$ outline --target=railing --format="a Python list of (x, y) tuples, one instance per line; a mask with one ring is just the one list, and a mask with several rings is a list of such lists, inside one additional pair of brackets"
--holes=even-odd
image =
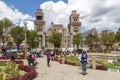
[(109, 60), (107, 59), (116, 60), (120, 59), (120, 54), (100, 54), (102, 53), (98, 54), (100, 53), (96, 54), (95, 53), (93, 54), (88, 54), (89, 58), (92, 59), (93, 57), (93, 56), (97, 59), (104, 59)]

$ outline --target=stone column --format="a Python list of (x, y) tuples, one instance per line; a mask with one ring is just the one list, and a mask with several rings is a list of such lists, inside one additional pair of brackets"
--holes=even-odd
[(73, 34), (71, 34), (70, 39), (71, 40), (70, 43), (70, 47), (73, 47)]
[(42, 45), (43, 46), (45, 47), (45, 34), (43, 34)]
[(96, 69), (96, 63), (95, 56), (93, 56), (92, 59), (92, 69)]
[(39, 38), (39, 49), (41, 49), (41, 42)]
[(42, 38), (40, 36), (39, 39), (39, 49), (41, 49)]

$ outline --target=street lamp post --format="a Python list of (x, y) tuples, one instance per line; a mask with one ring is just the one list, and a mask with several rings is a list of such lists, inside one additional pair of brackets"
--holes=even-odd
[(27, 43), (26, 40), (27, 42), (26, 32), (27, 26), (27, 22), (24, 22), (24, 26), (25, 36), (25, 60), (27, 57)]

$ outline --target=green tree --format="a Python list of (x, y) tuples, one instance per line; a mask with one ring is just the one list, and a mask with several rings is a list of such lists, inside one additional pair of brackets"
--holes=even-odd
[(2, 39), (3, 35), (3, 27), (2, 29), (3, 25), (2, 27), (3, 24), (1, 20), (0, 21), (0, 41)]
[(17, 26), (13, 28), (12, 28), (10, 32), (11, 36), (12, 37), (14, 42), (15, 42), (17, 46), (17, 50), (19, 50), (19, 47), (20, 45), (23, 41), (25, 37), (23, 27)]
[(110, 52), (110, 48), (113, 44), (115, 41), (115, 37), (114, 33), (108, 30), (103, 30), (101, 34), (101, 39), (102, 43), (106, 48), (105, 52), (108, 53)]
[(7, 41), (7, 46), (8, 48), (12, 48), (13, 42), (11, 41)]
[(5, 39), (6, 37), (6, 41), (7, 40), (9, 32), (7, 31), (9, 31), (9, 27), (10, 27), (14, 24), (7, 18), (3, 18), (5, 19), (0, 20), (0, 38), (3, 44), (4, 47)]
[(93, 48), (94, 44), (93, 46), (95, 39), (96, 38), (92, 35), (90, 34), (86, 37), (85, 44), (89, 45), (87, 46), (91, 48), (89, 48), (91, 52), (92, 50), (93, 52)]
[(32, 30), (31, 31), (27, 31), (27, 43), (29, 46), (30, 47), (33, 49), (38, 47), (39, 43), (39, 36), (37, 32), (38, 31)]
[(85, 44), (89, 45), (87, 46), (90, 47), (90, 51), (93, 51), (94, 48), (98, 48), (96, 46), (98, 45), (99, 39), (98, 35), (94, 35), (90, 34), (86, 37)]
[(59, 48), (61, 46), (62, 38), (62, 34), (61, 33), (53, 32), (51, 36), (49, 36), (49, 42), (51, 42), (54, 46), (55, 48)]
[(116, 40), (115, 36), (116, 36), (114, 32), (110, 32), (109, 34), (110, 38), (110, 46), (112, 49), (113, 45), (114, 43), (115, 45)]
[(118, 43), (120, 40), (120, 27), (116, 33), (115, 37)]
[(11, 47), (12, 49), (13, 42), (11, 41), (7, 41), (7, 46), (9, 49), (9, 54), (10, 52)]
[(79, 34), (75, 34), (73, 37), (73, 44), (77, 46), (77, 50), (78, 49), (81, 42), (82, 42), (82, 38), (81, 33), (77, 33)]

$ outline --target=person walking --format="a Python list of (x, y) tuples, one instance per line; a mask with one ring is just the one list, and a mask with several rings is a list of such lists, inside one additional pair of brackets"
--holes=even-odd
[(36, 56), (34, 52), (32, 51), (31, 50), (27, 57), (28, 63), (30, 67), (32, 65), (34, 67), (37, 65)]
[(31, 55), (32, 59), (32, 66), (35, 67), (38, 63), (36, 59), (36, 55), (34, 50), (34, 53), (33, 50)]
[(47, 66), (50, 67), (50, 65), (51, 53), (49, 49), (46, 53), (47, 61)]
[(31, 64), (33, 60), (32, 61), (32, 56), (30, 52), (28, 52), (27, 55), (28, 65), (31, 66)]
[(87, 65), (88, 60), (87, 62), (88, 59), (88, 56), (86, 52), (84, 51), (79, 55), (79, 59), (81, 63), (82, 70), (82, 74), (85, 75), (86, 75)]

